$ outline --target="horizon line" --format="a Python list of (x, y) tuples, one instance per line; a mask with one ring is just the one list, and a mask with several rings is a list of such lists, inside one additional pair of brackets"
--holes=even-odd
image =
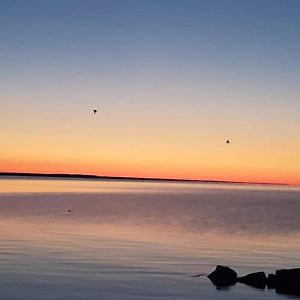
[(91, 174), (69, 173), (49, 173), (27, 172), (0, 172), (0, 177), (11, 177), (9, 176), (16, 177), (43, 177), (56, 178), (79, 179), (91, 179), (98, 180), (96, 179), (117, 180), (142, 181), (147, 181), (178, 182), (211, 183), (236, 184), (262, 185), (270, 185), (291, 186), (300, 186), (300, 184), (279, 183), (263, 182), (255, 182), (224, 180), (217, 180), (195, 179), (171, 178), (147, 177), (122, 176), (117, 176), (97, 175)]

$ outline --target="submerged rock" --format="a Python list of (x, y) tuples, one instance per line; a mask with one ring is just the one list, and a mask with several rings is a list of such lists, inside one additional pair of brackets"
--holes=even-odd
[(218, 265), (214, 271), (207, 276), (212, 282), (215, 285), (219, 287), (228, 286), (236, 283), (237, 281), (237, 273), (232, 269), (226, 266), (224, 266)]
[(256, 273), (251, 273), (245, 276), (241, 277), (236, 280), (241, 283), (242, 283), (258, 288), (264, 289), (266, 286), (267, 282), (267, 278), (265, 273), (263, 272), (254, 272)]

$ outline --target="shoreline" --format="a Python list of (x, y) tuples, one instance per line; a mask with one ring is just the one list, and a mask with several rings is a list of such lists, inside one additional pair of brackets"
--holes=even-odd
[(189, 183), (226, 184), (252, 185), (264, 185), (287, 186), (298, 186), (300, 185), (295, 185), (283, 183), (252, 182), (217, 180), (180, 179), (176, 178), (166, 178), (144, 177), (118, 176), (103, 176), (88, 174), (79, 174), (57, 173), (41, 173), (19, 172), (0, 172), (0, 179), (3, 177), (14, 177), (37, 178), (54, 178), (74, 180), (78, 179), (97, 180), (112, 180), (135, 181), (160, 182), (171, 182), (175, 183), (178, 182), (185, 183)]

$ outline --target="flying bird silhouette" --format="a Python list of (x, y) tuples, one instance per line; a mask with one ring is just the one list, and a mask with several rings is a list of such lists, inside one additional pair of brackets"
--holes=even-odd
[(96, 114), (98, 111), (98, 109), (93, 109), (93, 113)]
[(227, 140), (226, 143), (229, 144), (230, 144), (230, 140)]

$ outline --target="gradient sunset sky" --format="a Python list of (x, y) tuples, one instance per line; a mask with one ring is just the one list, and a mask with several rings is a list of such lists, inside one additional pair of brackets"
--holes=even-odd
[[(67, 0), (0, 0), (0, 171), (20, 172), (79, 173), (106, 175), (273, 182), (300, 183), (300, 1), (286, 0), (179, 0), (121, 0), (117, 1)], [(93, 115), (92, 108), (99, 108), (98, 115)], [(228, 138), (232, 144), (225, 144)]]

